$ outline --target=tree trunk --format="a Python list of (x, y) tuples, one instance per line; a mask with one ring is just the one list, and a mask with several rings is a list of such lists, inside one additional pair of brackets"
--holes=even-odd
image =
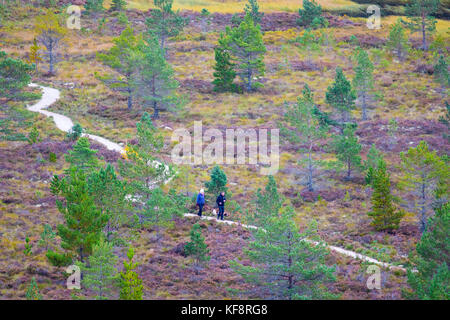
[(367, 120), (367, 114), (366, 97), (366, 93), (364, 90), (362, 93), (362, 119), (363, 121)]
[(307, 181), (308, 191), (314, 191), (313, 184), (313, 170), (312, 161), (312, 157), (311, 152), (312, 154), (312, 144), (310, 144), (309, 152), (308, 157), (308, 174)]
[(426, 34), (426, 28), (425, 13), (422, 13), (422, 44), (423, 50), (427, 50)]

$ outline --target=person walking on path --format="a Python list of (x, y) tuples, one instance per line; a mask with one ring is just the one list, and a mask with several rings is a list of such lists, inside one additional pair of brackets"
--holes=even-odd
[(204, 189), (201, 189), (197, 197), (197, 198), (196, 202), (199, 208), (198, 216), (201, 217), (202, 215), (203, 207), (205, 204)]
[(219, 220), (224, 220), (224, 208), (226, 200), (225, 193), (226, 192), (221, 192), (219, 196), (217, 198), (216, 202), (218, 206), (219, 210), (217, 218)]

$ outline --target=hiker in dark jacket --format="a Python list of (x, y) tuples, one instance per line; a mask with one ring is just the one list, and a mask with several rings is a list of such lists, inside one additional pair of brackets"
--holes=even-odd
[(224, 220), (224, 206), (226, 201), (225, 192), (221, 192), (221, 193), (218, 197), (216, 201), (216, 202), (218, 206), (219, 210), (217, 218), (219, 220)]
[(201, 189), (197, 197), (197, 198), (196, 202), (199, 208), (198, 216), (201, 217), (202, 215), (203, 205), (204, 207), (205, 203), (204, 191), (205, 190)]

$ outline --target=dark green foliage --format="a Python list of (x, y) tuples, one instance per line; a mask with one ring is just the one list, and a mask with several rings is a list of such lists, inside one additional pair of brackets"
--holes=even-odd
[(210, 198), (215, 200), (215, 197), (217, 197), (221, 191), (227, 193), (227, 186), (226, 188), (227, 181), (227, 177), (224, 171), (217, 165), (212, 169), (210, 176), (210, 181), (205, 183), (205, 185), (207, 189), (207, 194)]
[(68, 253), (64, 253), (54, 252), (53, 250), (49, 250), (46, 254), (46, 256), (48, 260), (53, 266), (60, 267), (67, 266), (71, 264), (73, 260), (73, 259), (72, 255)]
[(409, 47), (408, 40), (406, 35), (405, 30), (402, 25), (401, 18), (396, 23), (392, 25), (390, 30), (388, 40), (386, 44), (387, 48), (397, 55), (397, 58), (401, 61), (403, 61), (406, 55), (406, 53)]
[(148, 33), (151, 37), (156, 36), (160, 44), (160, 48), (164, 56), (166, 47), (166, 42), (168, 37), (174, 37), (178, 35), (188, 23), (188, 20), (180, 16), (179, 11), (175, 12), (172, 10), (173, 0), (154, 0), (154, 4), (156, 8), (151, 12), (152, 16), (151, 18), (147, 18), (146, 25), (148, 29)]
[(127, 104), (128, 110), (131, 110), (133, 105), (134, 85), (134, 74), (136, 70), (134, 56), (137, 50), (138, 38), (134, 35), (134, 31), (131, 27), (127, 27), (122, 32), (119, 37), (113, 39), (114, 46), (107, 52), (97, 54), (97, 59), (112, 68), (121, 75), (120, 77), (110, 74), (102, 76), (97, 75), (99, 79), (103, 81), (109, 88), (122, 94), (127, 97)]
[(33, 277), (27, 289), (26, 295), (25, 295), (27, 300), (40, 300), (42, 299), (42, 295), (40, 294), (39, 289), (37, 285), (35, 277)]
[[(293, 218), (295, 213), (292, 207), (288, 207), (280, 213), (272, 216), (264, 223), (264, 229), (259, 229), (254, 232), (254, 239), (244, 251), (245, 255), (250, 259), (252, 265), (244, 265), (236, 260), (229, 262), (232, 268), (243, 277), (245, 281), (254, 285), (257, 296), (263, 299), (325, 299), (335, 297), (327, 290), (325, 283), (335, 280), (335, 267), (328, 267), (325, 263), (325, 259), (329, 251), (317, 236), (317, 225), (313, 224), (304, 232), (300, 234)], [(317, 241), (317, 245), (305, 240), (305, 238)]]
[(184, 248), (185, 254), (188, 256), (192, 256), (195, 260), (195, 264), (198, 268), (201, 264), (210, 260), (209, 251), (205, 242), (205, 238), (202, 236), (200, 224), (196, 223), (198, 224), (194, 224), (190, 232), (190, 242), (187, 243)]
[(138, 274), (134, 271), (138, 264), (133, 262), (134, 252), (134, 248), (130, 247), (127, 254), (128, 261), (124, 261), (124, 271), (120, 272), (120, 295), (119, 300), (143, 300), (143, 290), (142, 279), (140, 279)]
[(91, 254), (93, 245), (97, 243), (108, 220), (108, 216), (95, 206), (94, 200), (90, 195), (87, 181), (85, 173), (81, 170), (75, 167), (71, 167), (68, 171), (67, 176), (61, 179), (57, 176), (52, 179), (51, 189), (52, 193), (65, 199), (64, 202), (58, 199), (56, 202), (59, 212), (64, 216), (64, 224), (57, 225), (58, 235), (62, 238), (61, 246), (65, 251), (71, 255), (78, 255), (79, 261), (84, 262), (84, 259)]
[(448, 87), (450, 86), (450, 76), (448, 70), (448, 66), (447, 59), (442, 55), (440, 55), (438, 60), (436, 64), (434, 66), (434, 72), (433, 74), (435, 79), (443, 88)]
[(46, 224), (45, 223), (43, 232), (41, 234), (41, 238), (38, 243), (39, 246), (44, 247), (47, 251), (49, 248), (49, 247), (55, 239), (56, 235), (56, 234), (52, 229), (52, 227), (48, 224)]
[(450, 253), (450, 205), (447, 203), (434, 209), (436, 214), (429, 218), (426, 230), (416, 248), (417, 254), (414, 260), (418, 272), (408, 269), (408, 284), (413, 288), (411, 292), (404, 292), (407, 297), (413, 299), (436, 300), (450, 300), (450, 272), (448, 264), (450, 260), (449, 251)]
[(84, 5), (85, 11), (86, 13), (90, 15), (97, 14), (104, 11), (103, 2), (103, 0), (86, 0)]
[(156, 38), (150, 37), (145, 41), (138, 42), (138, 51), (133, 54), (133, 59), (136, 72), (134, 87), (138, 96), (142, 101), (143, 108), (153, 108), (153, 118), (158, 118), (160, 111), (174, 111), (178, 109), (179, 105), (177, 96), (175, 94), (175, 90), (179, 86), (178, 82), (174, 79), (174, 72), (171, 66), (166, 60), (164, 56), (164, 51), (158, 45)]
[(48, 158), (49, 162), (55, 163), (56, 161), (57, 163), (57, 157), (55, 153), (51, 152), (49, 154), (49, 160)]
[(230, 52), (231, 62), (234, 64), (236, 73), (242, 80), (246, 91), (251, 91), (263, 85), (254, 79), (265, 74), (265, 65), (263, 60), (263, 56), (266, 51), (264, 44), (260, 26), (254, 22), (250, 15), (247, 14), (244, 19), (238, 27), (234, 28), (227, 27), (223, 41), (224, 47)]
[(93, 173), (88, 177), (89, 193), (93, 197), (96, 207), (109, 217), (104, 231), (106, 239), (110, 241), (115, 238), (118, 230), (126, 220), (126, 208), (127, 204), (126, 197), (127, 194), (126, 185), (123, 181), (119, 180), (112, 165), (108, 164), (105, 169), (102, 168), (98, 171)]
[(251, 224), (259, 226), (264, 226), (270, 218), (270, 217), (277, 216), (283, 204), (284, 200), (283, 196), (278, 193), (277, 185), (275, 180), (273, 176), (269, 176), (268, 181), (263, 192), (260, 188), (257, 191), (255, 203), (255, 210), (248, 217)]
[(256, 24), (261, 22), (262, 18), (264, 15), (264, 13), (259, 11), (259, 5), (257, 0), (248, 0), (248, 3), (245, 5), (244, 10), (244, 11), (246, 15), (250, 15), (255, 23)]
[(352, 89), (350, 82), (346, 78), (341, 68), (336, 68), (336, 73), (335, 80), (332, 85), (328, 87), (326, 94), (326, 102), (332, 106), (335, 110), (341, 114), (341, 123), (344, 124), (349, 121), (349, 113), (354, 107), (354, 101), (356, 97), (355, 93)]
[(222, 92), (226, 91), (230, 91), (232, 92), (237, 90), (237, 86), (233, 82), (236, 76), (236, 72), (234, 70), (235, 64), (231, 63), (231, 59), (230, 52), (226, 48), (224, 36), (222, 33), (218, 41), (219, 45), (215, 49), (215, 60), (216, 62), (214, 68), (215, 72), (213, 74), (214, 78), (215, 78), (213, 82), (214, 86), (214, 91)]
[(393, 199), (390, 188), (390, 176), (386, 169), (386, 165), (384, 161), (380, 160), (376, 169), (373, 170), (372, 183), (373, 192), (372, 197), (372, 211), (367, 214), (373, 219), (371, 225), (378, 231), (390, 231), (398, 229), (401, 220), (405, 214), (404, 211), (396, 209), (393, 204)]
[(90, 148), (89, 138), (84, 137), (80, 137), (77, 141), (73, 147), (73, 149), (69, 151), (66, 155), (66, 161), (70, 163), (72, 167), (75, 167), (83, 171), (88, 172), (98, 167), (98, 160), (96, 156), (97, 151)]
[(428, 50), (427, 33), (433, 33), (436, 29), (436, 24), (437, 22), (434, 16), (436, 14), (440, 1), (438, 0), (412, 0), (407, 6), (405, 12), (408, 17), (409, 15), (409, 21), (404, 23), (408, 26), (412, 33), (420, 32), (422, 37), (422, 50)]
[(328, 22), (325, 18), (321, 16), (322, 14), (322, 9), (321, 5), (317, 4), (315, 0), (303, 0), (303, 9), (299, 9), (299, 19), (297, 19), (297, 23), (301, 26), (310, 27), (308, 26), (315, 27), (327, 26)]
[(366, 51), (358, 47), (356, 50), (355, 55), (356, 66), (354, 68), (355, 75), (353, 79), (353, 86), (356, 90), (361, 101), (362, 117), (363, 122), (368, 119), (367, 113), (368, 103), (367, 101), (371, 90), (373, 89), (374, 83), (373, 75), (374, 67)]
[(83, 132), (83, 129), (79, 123), (77, 123), (70, 129), (66, 136), (69, 140), (74, 141), (75, 141), (79, 138), (80, 138)]
[(24, 254), (28, 256), (32, 254), (32, 250), (31, 252), (32, 247), (32, 243), (30, 243), (30, 240), (28, 236), (27, 236), (25, 240), (25, 248), (23, 252)]
[(111, 4), (111, 8), (109, 8), (113, 11), (121, 11), (125, 9), (126, 9), (126, 4), (127, 4), (125, 0), (112, 0)]
[(363, 166), (364, 170), (366, 171), (366, 175), (365, 180), (367, 184), (371, 184), (374, 172), (377, 168), (380, 161), (381, 160), (383, 160), (383, 155), (376, 147), (373, 143), (367, 155), (367, 160), (364, 161)]
[(360, 154), (362, 146), (358, 142), (358, 138), (355, 134), (356, 128), (347, 126), (341, 135), (336, 135), (333, 141), (332, 147), (336, 154), (338, 160), (337, 165), (340, 166), (345, 166), (347, 174), (345, 179), (350, 179), (352, 171), (355, 169), (360, 169), (361, 165), (361, 159)]
[(7, 56), (5, 52), (0, 51), (0, 99), (5, 99), (8, 101), (13, 100), (24, 100), (29, 98), (31, 96), (28, 94), (23, 92), (23, 89), (30, 83), (31, 79), (31, 74), (34, 69), (34, 65), (30, 65), (25, 63), (20, 60), (17, 60)]

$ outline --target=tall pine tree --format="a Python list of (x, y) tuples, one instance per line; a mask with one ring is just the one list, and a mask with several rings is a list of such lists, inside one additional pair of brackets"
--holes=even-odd
[(409, 17), (409, 21), (406, 22), (406, 24), (410, 29), (412, 33), (420, 32), (422, 37), (422, 50), (428, 50), (427, 34), (433, 33), (436, 29), (436, 24), (437, 22), (434, 16), (436, 14), (440, 1), (438, 0), (412, 0), (406, 7), (405, 13)]
[(373, 88), (374, 83), (373, 76), (374, 67), (370, 60), (368, 55), (366, 51), (360, 48), (357, 48), (355, 54), (355, 60), (357, 64), (354, 68), (355, 75), (353, 79), (353, 86), (356, 90), (361, 101), (362, 117), (362, 121), (367, 120), (367, 103), (368, 97), (370, 92)]
[(326, 94), (326, 102), (332, 106), (335, 110), (341, 114), (341, 125), (343, 129), (345, 127), (345, 123), (349, 121), (349, 113), (354, 107), (354, 101), (356, 97), (355, 93), (352, 89), (351, 84), (346, 78), (341, 68), (339, 66), (336, 70), (336, 74), (335, 79), (332, 85), (328, 87)]

